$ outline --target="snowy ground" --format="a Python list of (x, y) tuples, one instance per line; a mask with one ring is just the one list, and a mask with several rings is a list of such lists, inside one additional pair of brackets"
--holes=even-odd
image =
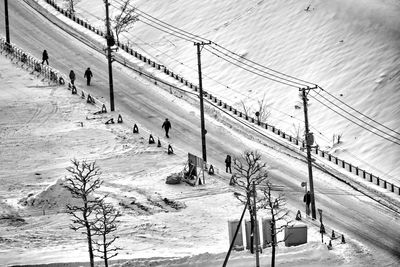
[[(205, 187), (195, 188), (186, 185), (168, 186), (163, 182), (168, 174), (182, 170), (187, 152), (177, 147), (175, 156), (167, 156), (165, 147), (160, 149), (147, 144), (148, 133), (137, 136), (130, 134), (131, 130), (125, 125), (106, 126), (103, 122), (113, 115), (93, 116), (98, 107), (88, 106), (85, 102), (61, 87), (52, 87), (10, 64), (7, 59), (1, 58), (2, 94), (0, 98), (1, 114), (1, 184), (0, 264), (34, 264), (53, 262), (70, 262), (72, 254), (75, 261), (87, 261), (85, 238), (68, 229), (69, 217), (62, 212), (64, 205), (70, 198), (61, 188), (59, 180), (67, 174), (65, 170), (71, 158), (96, 160), (102, 169), (105, 182), (99, 193), (109, 193), (113, 202), (125, 213), (120, 228), (120, 243), (124, 248), (119, 259), (138, 258), (130, 266), (220, 266), (228, 246), (228, 229), (227, 220), (240, 214), (241, 208), (232, 196), (232, 189), (227, 185), (229, 177), (205, 177), (209, 182)], [(334, 240), (334, 250), (330, 251), (322, 244), (316, 228), (309, 226), (309, 244), (293, 248), (279, 247), (278, 264), (284, 266), (353, 266), (384, 265), (388, 262), (350, 237), (347, 244), (341, 245), (338, 240)], [(370, 146), (364, 147), (363, 152), (380, 149), (389, 149), (387, 161), (379, 160), (381, 153), (364, 153), (366, 157), (385, 164), (392, 169), (397, 169), (398, 149), (368, 138)], [(338, 31), (329, 21), (341, 22), (335, 1), (330, 7), (321, 14), (315, 15), (322, 25), (321, 31), (326, 30), (325, 36)], [(397, 39), (397, 34), (387, 39), (387, 49), (381, 48), (370, 53), (370, 58), (360, 65), (369, 70), (370, 62), (380, 54), (390, 57), (394, 52), (393, 62), (397, 60), (398, 51), (392, 49), (392, 38)], [(270, 161), (272, 174), (280, 174), (287, 158), (272, 150), (267, 152), (276, 160)], [(379, 113), (394, 125), (398, 125), (397, 106), (382, 101), (377, 110), (384, 106), (392, 111)], [(386, 66), (392, 76), (386, 81), (391, 101), (397, 102), (398, 94), (391, 92), (398, 81), (389, 59)], [(249, 266), (248, 259), (254, 257), (246, 252), (232, 254), (233, 266)], [(92, 5), (92, 1), (81, 1), (82, 15), (90, 17), (85, 11), (85, 5), (91, 5), (90, 12), (97, 16), (102, 12), (102, 5)], [(299, 4), (292, 4), (286, 9), (277, 8), (277, 17), (284, 18), (279, 12), (286, 10), (293, 15), (304, 15)], [(376, 46), (377, 38), (367, 29), (370, 34), (359, 36), (364, 41), (360, 43)], [(240, 15), (232, 16), (236, 9), (230, 8), (224, 16), (217, 17), (225, 21), (230, 16), (233, 24), (242, 19)], [(233, 92), (227, 93), (219, 89), (212, 93), (223, 95), (230, 102), (240, 101)], [(330, 66), (312, 69), (317, 78), (329, 76), (330, 81), (336, 79), (322, 71)], [(177, 1), (172, 4), (174, 11), (166, 11), (173, 18), (183, 6)], [(176, 209), (162, 202), (163, 197), (176, 201), (181, 209)], [(346, 68), (346, 76), (359, 65), (361, 60), (355, 60), (352, 66)], [(178, 46), (177, 50), (181, 56), (192, 54), (194, 47), (190, 44), (190, 52), (182, 52)], [(384, 12), (397, 23), (390, 11), (381, 6), (378, 10)], [(244, 9), (249, 15), (262, 11), (249, 7)], [(261, 259), (262, 263), (270, 262), (268, 253), (264, 253)], [(326, 53), (335, 58), (337, 50), (330, 50), (326, 46)], [(196, 82), (194, 73), (188, 75), (182, 70), (183, 75)], [(326, 194), (318, 195), (321, 201), (330, 201)], [(381, 30), (391, 27), (380, 23), (376, 27)], [(347, 27), (345, 32), (350, 36), (355, 28)], [(145, 29), (151, 38), (162, 38)], [(217, 35), (221, 38), (228, 35), (216, 29)], [(263, 1), (258, 1), (255, 6), (269, 6)], [(291, 69), (301, 70), (300, 66), (291, 63)], [(319, 174), (327, 184), (336, 184)], [(371, 200), (370, 206), (364, 208), (372, 210), (375, 204)], [(237, 23), (243, 26), (241, 34), (248, 28), (245, 24)], [(171, 22), (188, 22), (184, 18)], [(174, 69), (180, 66), (164, 63)], [(229, 77), (224, 71), (217, 75)], [(366, 201), (359, 195), (354, 199)], [(192, 27), (196, 28), (205, 23), (198, 23)], [(243, 97), (255, 100), (246, 93)], [(248, 49), (237, 49), (245, 54)], [(197, 12), (202, 13), (203, 9), (196, 7)], [(344, 188), (346, 194), (355, 194)], [(386, 223), (397, 224), (395, 219)], [(361, 17), (366, 20), (370, 12)], [(353, 83), (360, 82), (361, 76), (353, 75), (360, 78)], [(332, 12), (327, 18), (322, 15)], [(363, 50), (359, 47), (350, 51)], [(206, 68), (214, 65), (205, 63)], [(278, 66), (284, 63), (284, 57)], [(169, 102), (172, 96), (166, 96)], [(389, 31), (396, 32), (395, 27)], [(294, 166), (300, 163), (291, 162)], [(354, 151), (358, 157), (360, 152)], [(214, 90), (207, 86), (208, 91)]]
[[(0, 70), (2, 81), (0, 102), (1, 110), (1, 158), (0, 241), (0, 261), (3, 265), (22, 264), (39, 264), (55, 262), (71, 262), (71, 254), (76, 262), (87, 260), (85, 237), (69, 229), (70, 218), (63, 212), (65, 203), (72, 201), (61, 185), (61, 179), (68, 174), (65, 170), (71, 158), (95, 160), (103, 171), (104, 184), (98, 194), (109, 194), (111, 201), (123, 211), (118, 233), (121, 237), (118, 242), (124, 248), (118, 257), (125, 266), (220, 266), (228, 247), (228, 219), (239, 217), (242, 208), (234, 198), (226, 176), (206, 177), (208, 184), (200, 188), (182, 184), (173, 186), (165, 184), (165, 176), (183, 169), (186, 154), (167, 155), (165, 147), (159, 148), (147, 144), (147, 139), (140, 135), (133, 135), (125, 124), (107, 126), (103, 123), (112, 115), (92, 115), (98, 108), (87, 104), (79, 96), (74, 96), (64, 87), (55, 87), (29, 73), (2, 56), (0, 60)], [(279, 247), (277, 261), (280, 266), (318, 266), (322, 263), (329, 266), (364, 266), (373, 260), (371, 252), (356, 241), (347, 240), (347, 244), (340, 244), (340, 240), (333, 240), (334, 250), (329, 250), (321, 243), (317, 227), (309, 226), (308, 244), (292, 248)], [(246, 252), (233, 252), (229, 266), (248, 266), (254, 257)], [(261, 257), (261, 263), (268, 263), (270, 255), (266, 249)], [(171, 199), (177, 205), (167, 205), (162, 198)], [(123, 259), (136, 258), (128, 263)]]
[[(309, 0), (273, 1), (254, 0), (228, 1), (175, 1), (171, 2), (134, 0), (131, 4), (147, 13), (172, 25), (215, 42), (239, 54), (243, 58), (253, 60), (274, 69), (319, 85), (333, 95), (357, 110), (395, 131), (391, 131), (356, 113), (326, 94), (319, 92), (348, 112), (370, 124), (366, 125), (342, 111), (342, 115), (347, 116), (355, 122), (395, 142), (399, 143), (400, 121), (399, 94), (400, 74), (397, 67), (400, 61), (400, 15), (400, 3), (394, 0), (336, 1)], [(205, 89), (224, 101), (242, 109), (241, 101), (254, 113), (259, 100), (265, 97), (271, 112), (268, 122), (295, 136), (303, 131), (303, 110), (294, 108), (301, 105), (297, 89), (272, 82), (238, 68), (211, 54), (216, 51), (206, 45), (202, 53), (203, 72)], [(323, 148), (351, 163), (392, 181), (400, 182), (400, 150), (398, 144), (394, 144), (363, 129), (310, 98), (310, 122), (318, 144)], [(178, 38), (149, 26), (161, 27), (141, 16), (131, 31), (123, 34), (122, 40), (131, 44), (133, 48), (196, 83), (197, 79), (197, 62), (195, 46), (190, 42)], [(79, 2), (76, 6), (78, 16), (86, 19), (93, 25), (103, 29), (104, 5), (91, 0)], [(116, 9), (123, 1), (111, 1), (111, 16), (116, 15)], [(333, 146), (333, 136), (342, 134), (341, 143)], [(312, 96), (319, 98), (315, 91)], [(318, 98), (331, 107), (324, 99)], [(304, 11), (309, 5), (309, 12)]]

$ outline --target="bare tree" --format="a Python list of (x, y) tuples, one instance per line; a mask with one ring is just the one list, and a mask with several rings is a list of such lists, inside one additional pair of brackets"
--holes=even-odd
[(118, 44), (119, 42), (119, 37), (122, 32), (126, 32), (130, 30), (134, 23), (139, 20), (139, 15), (135, 14), (135, 8), (131, 6), (131, 4), (130, 0), (125, 0), (122, 4), (119, 9), (119, 13), (113, 18), (111, 20), (112, 23), (112, 27), (115, 33), (117, 41)]
[(258, 100), (258, 106), (257, 111), (259, 115), (258, 116), (259, 121), (262, 122), (266, 122), (269, 117), (270, 117), (271, 113), (269, 109), (269, 107), (266, 100), (266, 95), (264, 94), (263, 98), (260, 100)]
[[(240, 193), (235, 194), (239, 201), (241, 201), (244, 205), (247, 203), (251, 203), (253, 181), (257, 186), (268, 178), (268, 174), (266, 170), (266, 164), (261, 162), (261, 155), (257, 152), (250, 151), (246, 151), (239, 157), (234, 157), (233, 163), (234, 173), (231, 180), (231, 184), (237, 186), (245, 192), (245, 196)], [(255, 227), (253, 205), (248, 205), (248, 209), (250, 217), (251, 227), (250, 252), (253, 253), (253, 244), (254, 229)]]
[(301, 134), (303, 131), (304, 133), (304, 126), (303, 128), (299, 122), (297, 125), (294, 123), (291, 125), (293, 126), (293, 130), (292, 130), (294, 135), (296, 138), (296, 139), (300, 140)]
[[(271, 192), (273, 184), (269, 181), (268, 181), (260, 188), (264, 195), (261, 201), (260, 208), (268, 210), (268, 211), (271, 216), (271, 244), (272, 248), (271, 265), (273, 267), (275, 266), (275, 261), (276, 247), (278, 243), (284, 241), (277, 241), (277, 234), (285, 229), (289, 224), (291, 222), (289, 216), (289, 211), (285, 208), (286, 204), (286, 200), (283, 194), (279, 193), (278, 197), (273, 197)], [(278, 226), (277, 225), (278, 222), (284, 222)]]
[(75, 14), (75, 8), (76, 4), (81, 0), (64, 0), (64, 1), (66, 4), (68, 12), (72, 14)]
[(94, 257), (92, 243), (92, 220), (91, 216), (97, 205), (98, 200), (94, 199), (92, 195), (95, 190), (99, 188), (102, 183), (103, 182), (99, 179), (100, 171), (95, 162), (90, 163), (85, 161), (81, 162), (73, 158), (72, 162), (72, 166), (68, 167), (67, 170), (70, 174), (66, 179), (65, 187), (70, 191), (73, 197), (82, 200), (81, 205), (67, 205), (67, 211), (72, 217), (72, 224), (70, 228), (75, 231), (81, 229), (85, 229), (82, 233), (86, 235), (88, 244), (88, 249), (90, 261), (90, 266), (94, 267)]
[(241, 102), (241, 103), (245, 116), (250, 116), (252, 111), (252, 108), (246, 105), (242, 99)]
[(111, 204), (105, 202), (103, 198), (98, 204), (95, 211), (95, 221), (92, 227), (93, 231), (93, 235), (99, 236), (99, 240), (94, 240), (94, 244), (96, 245), (95, 251), (100, 252), (99, 257), (103, 259), (106, 267), (108, 267), (108, 260), (118, 255), (119, 247), (112, 247), (113, 243), (119, 236), (114, 236), (110, 237), (110, 234), (117, 230), (117, 218), (121, 216), (121, 213), (115, 209), (115, 207)]

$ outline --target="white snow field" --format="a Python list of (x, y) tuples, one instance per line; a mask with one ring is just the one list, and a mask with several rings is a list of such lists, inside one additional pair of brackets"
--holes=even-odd
[[(67, 174), (65, 167), (70, 166), (69, 160), (73, 158), (95, 160), (102, 170), (104, 183), (98, 192), (101, 196), (108, 193), (110, 201), (123, 210), (118, 232), (119, 238), (116, 244), (123, 247), (114, 266), (218, 266), (222, 264), (229, 245), (227, 219), (238, 218), (243, 208), (233, 196), (233, 189), (228, 184), (226, 176), (206, 176), (207, 185), (200, 187), (192, 187), (186, 184), (174, 185), (165, 184), (166, 175), (182, 170), (186, 156), (185, 152), (179, 150), (172, 156), (166, 153), (165, 147), (160, 148), (147, 144), (147, 136), (131, 134), (129, 127), (125, 123), (109, 126), (103, 123), (114, 114), (92, 115), (98, 109), (79, 97), (74, 95), (64, 86), (52, 86), (1, 55), (0, 68), (2, 81), (0, 102), (1, 110), (1, 151), (0, 248), (0, 265), (66, 263), (62, 266), (79, 266), (88, 259), (86, 244), (84, 236), (69, 229), (70, 218), (65, 212), (65, 204), (75, 201), (62, 185), (62, 180)], [(340, 244), (340, 239), (333, 240), (334, 249), (330, 250), (320, 241), (319, 228), (309, 224), (307, 244), (288, 248), (280, 243), (277, 253), (277, 263), (281, 266), (318, 266), (322, 264), (330, 266), (365, 266), (370, 262), (376, 262), (368, 249), (358, 242), (348, 239), (346, 244)], [(254, 263), (254, 256), (247, 252), (233, 252), (228, 266), (248, 266)], [(266, 248), (261, 256), (261, 262), (265, 264), (270, 261), (270, 248)], [(171, 200), (174, 205), (164, 203), (164, 198)]]
[[(400, 104), (400, 72), (398, 68), (400, 61), (400, 2), (393, 0), (335, 0), (331, 1), (315, 0), (290, 0), (286, 1), (244, 0), (235, 1), (225, 0), (191, 1), (133, 0), (131, 5), (139, 9), (139, 20), (128, 33), (122, 33), (121, 41), (131, 44), (132, 48), (166, 66), (196, 84), (198, 80), (196, 47), (192, 43), (196, 37), (184, 36), (185, 40), (170, 34), (155, 18), (181, 29), (211, 41), (241, 56), (224, 57), (236, 64), (245, 63), (260, 68), (246, 60), (251, 60), (278, 71), (318, 85), (333, 96), (315, 89), (310, 95), (309, 120), (318, 145), (334, 155), (390, 181), (400, 181)], [(302, 105), (297, 88), (270, 81), (236, 66), (212, 54), (223, 56), (229, 53), (218, 45), (204, 46), (202, 54), (203, 87), (209, 92), (228, 103), (243, 110), (242, 101), (250, 110), (250, 114), (254, 116), (259, 101), (265, 97), (271, 113), (268, 122), (295, 136), (304, 131), (304, 119), (303, 110), (294, 108)], [(85, 0), (76, 4), (77, 15), (99, 28), (104, 28), (105, 4), (92, 0)], [(122, 0), (110, 1), (111, 17), (116, 14)], [(333, 145), (333, 135), (342, 135), (340, 144)], [(364, 117), (337, 100), (342, 101), (370, 118)], [(339, 111), (343, 115), (338, 115), (326, 106)], [(338, 110), (333, 104), (337, 105), (346, 111)], [(384, 125), (375, 124), (371, 119)], [(61, 6), (63, 1), (56, 0)], [(260, 75), (269, 76), (257, 71)]]
[[(64, 213), (65, 204), (73, 200), (61, 185), (71, 158), (95, 160), (102, 169), (104, 184), (97, 193), (109, 195), (109, 199), (124, 213), (119, 228), (117, 245), (124, 247), (113, 264), (117, 266), (221, 266), (228, 248), (228, 219), (239, 218), (242, 208), (233, 195), (234, 189), (228, 185), (229, 175), (206, 176), (206, 186), (194, 187), (184, 184), (171, 186), (164, 183), (168, 175), (182, 170), (189, 151), (198, 151), (198, 140), (192, 136), (198, 126), (198, 103), (185, 94), (165, 92), (114, 62), (117, 112), (100, 115), (92, 114), (100, 108), (88, 104), (62, 86), (53, 86), (1, 55), (0, 60), (0, 180), (0, 265), (61, 263), (70, 266), (87, 265), (87, 248), (84, 236), (69, 229), (70, 217)], [(362, 118), (390, 135), (372, 129), (390, 141), (398, 142), (400, 127), (399, 56), (400, 3), (396, 1), (262, 1), (140, 1), (131, 2), (140, 10), (180, 28), (209, 39), (241, 55), (240, 61), (250, 59), (277, 70), (317, 84), (339, 99), (389, 128)], [(281, 243), (277, 250), (277, 266), (396, 266), (400, 264), (397, 234), (399, 230), (399, 196), (353, 177), (340, 174), (340, 169), (336, 174), (358, 191), (319, 171), (315, 171), (318, 207), (323, 208), (327, 225), (347, 234), (346, 244), (340, 244), (340, 239), (333, 240), (333, 251), (321, 243), (317, 223), (308, 220), (308, 244), (287, 248)], [(108, 100), (106, 70), (101, 49), (93, 50), (95, 41), (105, 41), (67, 19), (42, 0), (25, 0), (21, 2), (36, 2), (83, 35), (70, 30), (62, 33), (49, 21), (27, 7), (12, 11), (12, 41), (38, 57), (44, 47), (50, 50), (50, 64), (66, 74), (72, 68), (80, 70), (92, 65), (95, 70), (94, 86), (86, 89), (104, 101)], [(222, 100), (242, 109), (242, 102), (254, 112), (258, 102), (264, 95), (271, 112), (268, 122), (295, 135), (302, 132), (303, 110), (294, 107), (301, 104), (297, 88), (272, 82), (227, 63), (211, 54), (212, 48), (206, 46), (202, 52), (204, 88)], [(375, 135), (336, 115), (314, 100), (328, 95), (319, 90), (311, 93), (309, 110), (312, 127), (319, 145), (334, 154), (389, 181), (400, 182), (399, 145)], [(292, 215), (303, 206), (300, 182), (307, 179), (306, 165), (297, 159), (297, 155), (264, 140), (210, 108), (206, 113), (208, 136), (210, 161), (222, 167), (217, 161), (227, 150), (221, 143), (233, 143), (228, 152), (239, 154), (245, 147), (262, 150), (267, 162), (271, 179), (286, 190)], [(129, 41), (133, 47), (197, 84), (197, 65), (196, 50), (194, 44), (148, 27), (143, 17), (122, 40)], [(77, 14), (98, 27), (103, 27), (104, 5), (102, 1), (82, 0), (77, 3)], [(254, 256), (245, 251), (232, 253), (228, 266), (254, 266)], [(158, 122), (164, 115), (174, 119), (173, 138), (164, 140)], [(106, 120), (117, 115), (122, 111), (124, 124), (104, 125)], [(150, 132), (161, 139), (163, 146), (158, 148), (146, 142)], [(270, 263), (270, 247), (260, 256), (263, 266)], [(139, 122), (140, 135), (133, 135), (131, 127), (134, 122)], [(171, 156), (166, 153), (167, 141), (174, 146), (175, 154)], [(332, 136), (342, 134), (342, 143), (333, 145)], [(120, 4), (122, 0), (111, 1), (111, 11)], [(153, 101), (144, 97), (154, 92), (158, 94)], [(4, 22), (0, 20), (0, 34), (4, 35)], [(79, 73), (78, 88), (84, 87)], [(11, 7), (24, 5), (8, 1)], [(139, 66), (157, 74), (146, 65)]]

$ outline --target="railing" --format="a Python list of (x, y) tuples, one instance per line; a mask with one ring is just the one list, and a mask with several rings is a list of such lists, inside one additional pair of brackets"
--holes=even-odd
[[(313, 148), (312, 150), (313, 154), (321, 157), (362, 178), (379, 186), (399, 195), (400, 195), (400, 187), (360, 168), (342, 160), (318, 148)], [(258, 121), (258, 119), (251, 117), (219, 99), (205, 91), (203, 91), (205, 97), (222, 108), (228, 110), (234, 114), (246, 120), (274, 133), (284, 139), (302, 148), (305, 148), (305, 141), (302, 139), (294, 137), (288, 134), (272, 125)], [(180, 75), (176, 74), (165, 66), (158, 63), (150, 59), (129, 47), (128, 45), (117, 42), (116, 45), (129, 54), (153, 67), (163, 72), (181, 83), (197, 92), (199, 90), (198, 86), (189, 81)], [(54, 0), (46, 0), (46, 2), (54, 7), (58, 11), (77, 23), (92, 31), (98, 35), (105, 36), (105, 33), (98, 29), (92, 26), (87, 22), (73, 15), (56, 4)], [(157, 83), (157, 79), (154, 78), (154, 82)]]
[(8, 44), (4, 38), (0, 38), (0, 50), (8, 53), (12, 58), (12, 59), (16, 59), (21, 62), (33, 71), (38, 73), (46, 78), (51, 82), (59, 84), (60, 82), (61, 75), (51, 67), (47, 65), (41, 64), (41, 61), (27, 53), (13, 44)]

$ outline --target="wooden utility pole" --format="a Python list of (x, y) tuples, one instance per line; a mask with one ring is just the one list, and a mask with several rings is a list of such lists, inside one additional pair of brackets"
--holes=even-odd
[(312, 133), (309, 132), (308, 113), (308, 102), (307, 95), (310, 90), (316, 88), (312, 88), (306, 87), (308, 88), (301, 88), (300, 91), (302, 91), (302, 97), (304, 109), (305, 125), (305, 135), (307, 155), (308, 170), (309, 178), (309, 182), (311, 198), (311, 210), (312, 218), (316, 220), (315, 194), (314, 196), (314, 192), (313, 177), (312, 168), (311, 147), (313, 143), (313, 138)]
[(10, 44), (10, 38), (9, 27), (8, 10), (8, 0), (4, 0), (5, 12), (5, 20), (6, 36), (6, 43), (9, 44)]
[(108, 0), (104, 0), (106, 7), (106, 25), (107, 31), (106, 35), (107, 45), (107, 58), (108, 62), (109, 80), (110, 100), (110, 110), (113, 111), (115, 110), (114, 103), (113, 81), (112, 68), (112, 48), (111, 48), (115, 43), (113, 36), (110, 29), (109, 8), (109, 4)]
[(254, 217), (254, 237), (256, 260), (256, 267), (258, 267), (260, 266), (259, 255), (259, 237), (258, 226), (257, 215), (256, 196), (256, 188), (255, 181), (253, 181), (253, 207), (254, 213), (253, 211)]
[(201, 63), (201, 50), (202, 46), (211, 44), (211, 42), (206, 43), (202, 42), (200, 43), (198, 42), (193, 44), (197, 46), (198, 65), (199, 85), (200, 108), (201, 125), (201, 129), (202, 149), (202, 155), (204, 163), (207, 163), (206, 142), (206, 133), (204, 117), (204, 113), (203, 94), (202, 82)]

